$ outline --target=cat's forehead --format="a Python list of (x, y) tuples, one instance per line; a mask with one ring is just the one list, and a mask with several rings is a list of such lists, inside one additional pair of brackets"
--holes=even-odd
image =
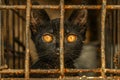
[[(64, 23), (64, 29), (75, 30), (80, 29), (80, 26), (78, 25), (76, 25), (67, 20), (65, 20)], [(58, 28), (59, 27), (60, 29), (60, 19), (58, 17), (57, 19), (51, 20), (50, 25), (51, 25), (52, 23), (53, 27), (57, 27)]]
[[(69, 21), (65, 20), (64, 23), (64, 29), (65, 33), (79, 33), (82, 27), (83, 26), (76, 25), (72, 23)], [(53, 24), (57, 26), (57, 28), (60, 28), (60, 19), (56, 19), (51, 21), (52, 23)], [(53, 27), (54, 27), (54, 26), (53, 25)]]
[[(46, 22), (46, 24), (42, 25), (41, 28), (42, 32), (47, 32), (45, 31), (52, 33), (59, 33), (60, 29), (60, 19), (59, 18), (57, 19), (51, 20), (50, 22)], [(68, 21), (65, 21), (64, 23), (64, 27), (65, 33), (69, 32), (67, 33), (72, 32), (74, 33), (80, 30), (80, 26), (76, 25), (73, 24)]]

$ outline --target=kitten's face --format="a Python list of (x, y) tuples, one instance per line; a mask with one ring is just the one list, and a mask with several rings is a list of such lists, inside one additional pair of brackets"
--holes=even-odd
[[(46, 19), (45, 23), (39, 24), (35, 26), (35, 30), (32, 30), (32, 38), (36, 46), (38, 53), (39, 59), (46, 62), (56, 62), (58, 65), (60, 53), (59, 49), (60, 51), (60, 20), (58, 19), (54, 19), (56, 20), (47, 21)], [(78, 57), (79, 57), (80, 52), (82, 48), (83, 41), (85, 37), (86, 26), (84, 25), (80, 25), (79, 23), (75, 24), (74, 20), (73, 22), (69, 21), (65, 21), (67, 22), (64, 22), (64, 43), (63, 41), (64, 45), (64, 55), (65, 63), (69, 64), (69, 62), (70, 62), (77, 58)]]
[[(49, 57), (53, 58), (60, 55), (59, 51), (60, 47), (60, 35), (59, 31), (60, 27), (59, 21), (57, 18), (56, 20), (46, 23), (48, 24), (39, 25), (39, 27), (37, 27), (37, 34), (33, 36), (34, 41), (36, 45), (39, 55), (39, 57), (43, 58), (40, 56), (51, 58)], [(72, 25), (71, 23), (67, 22), (65, 22), (64, 27), (64, 32), (65, 30), (64, 37), (64, 52), (66, 61), (68, 59), (73, 59), (74, 57), (78, 57), (78, 55), (80, 52), (82, 44), (83, 38), (86, 35), (83, 35), (82, 30), (82, 28), (77, 25)]]

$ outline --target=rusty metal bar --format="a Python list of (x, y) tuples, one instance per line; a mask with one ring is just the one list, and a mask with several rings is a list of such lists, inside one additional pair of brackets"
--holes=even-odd
[[(13, 73), (18, 74), (24, 74), (25, 73), (23, 69), (2, 69), (4, 70), (0, 70), (0, 74), (10, 74), (8, 73), (15, 74)], [(40, 70), (42, 69), (32, 69), (31, 68), (30, 73), (44, 73), (42, 74), (47, 73), (60, 73), (60, 70), (56, 69), (42, 70), (44, 69)]]
[[(111, 53), (111, 64), (112, 62), (111, 67), (112, 68), (114, 68), (113, 62), (114, 58), (114, 56), (117, 52), (116, 40), (117, 38), (116, 34), (117, 28), (117, 10), (113, 10), (113, 14), (112, 15), (113, 19), (112, 24), (113, 22), (112, 29), (112, 45), (113, 47)], [(115, 2), (118, 2), (114, 0), (113, 3), (114, 4), (118, 4)], [(110, 22), (110, 24), (111, 24), (111, 23)], [(117, 66), (116, 65), (116, 67), (117, 67)]]
[[(1, 10), (0, 13), (0, 67), (2, 63), (2, 22), (1, 19), (2, 21), (1, 14)], [(0, 6), (2, 4), (1, 0), (0, 1)]]
[[(2, 54), (1, 58), (2, 60), (2, 64), (5, 64), (5, 57), (4, 53), (5, 55), (4, 49), (5, 45), (4, 47), (4, 41), (5, 43), (4, 37), (6, 33), (6, 28), (5, 30), (6, 24), (6, 19), (5, 19), (1, 21), (2, 23), (2, 37), (1, 35), (2, 39), (2, 45), (1, 43), (2, 47), (2, 53), (0, 54)], [(6, 18), (6, 11), (2, 11), (2, 17), (1, 15), (2, 19), (5, 18)]]
[[(6, 49), (8, 48), (9, 49), (11, 47), (13, 49), (9, 50), (6, 53), (7, 54), (12, 51), (11, 57), (9, 58), (9, 55), (6, 56), (8, 57), (8, 60), (6, 61), (7, 62), (9, 68), (12, 68), (12, 69), (15, 68), (16, 66), (15, 66), (15, 62), (17, 61), (15, 59), (16, 57), (15, 57), (16, 46), (15, 47), (16, 43), (14, 39), (15, 37), (18, 37), (16, 35), (17, 34), (16, 32), (17, 32), (16, 29), (18, 25), (17, 25), (17, 22), (18, 22), (16, 18), (18, 16), (10, 10), (6, 10), (7, 12), (6, 15), (8, 15), (7, 18), (8, 21), (7, 22), (8, 25), (6, 27), (7, 30), (6, 30), (6, 35), (5, 38), (9, 38), (7, 39), (7, 42), (5, 42), (5, 44), (7, 43), (8, 45)], [(16, 2), (12, 0), (10, 0), (9, 4), (13, 5)], [(11, 46), (9, 47), (9, 46)], [(4, 19), (3, 19), (4, 20)], [(5, 39), (6, 40), (6, 39)], [(14, 64), (14, 65), (13, 65)]]
[[(102, 69), (64, 69), (65, 73), (76, 73), (89, 72), (95, 72), (96, 73), (101, 72)], [(40, 73), (45, 74), (46, 73), (51, 74), (60, 73), (62, 72), (58, 69), (48, 69), (50, 70), (42, 69), (32, 69), (31, 68), (30, 73), (38, 73), (36, 74)], [(8, 73), (15, 74), (13, 73), (18, 74), (24, 74), (25, 73), (23, 69), (2, 69), (4, 70), (0, 70), (0, 74), (10, 74)], [(120, 70), (118, 69), (106, 69), (104, 70), (108, 73), (113, 73), (120, 74)]]
[[(18, 39), (19, 41), (19, 34), (18, 36), (19, 30), (18, 31), (19, 27), (18, 29), (19, 25), (19, 16), (15, 13), (16, 12), (18, 12), (18, 10), (13, 10), (15, 11), (14, 13), (14, 18), (13, 16), (14, 20), (13, 22), (14, 22), (13, 26), (14, 24), (14, 36), (13, 37)], [(17, 68), (18, 70), (18, 64), (17, 66), (18, 61), (18, 57), (16, 58), (15, 52), (13, 54), (13, 64), (16, 64), (12, 66), (14, 67), (12, 68), (16, 69)], [(18, 51), (19, 45), (17, 42), (16, 43), (14, 39), (13, 38), (14, 51), (15, 51)], [(18, 4), (18, 1), (16, 0), (13, 0), (9, 1), (9, 4), (13, 5), (14, 4)], [(13, 25), (9, 25), (9, 28), (10, 26), (9, 30), (9, 34), (11, 34), (11, 31), (13, 30), (10, 30), (10, 28), (12, 29), (12, 26)], [(9, 22), (12, 22), (12, 17), (10, 21), (9, 19)], [(11, 39), (11, 37), (13, 36), (9, 35)], [(10, 10), (11, 12), (13, 11), (11, 10)], [(10, 38), (9, 40), (11, 40)], [(12, 4), (12, 2), (13, 2), (13, 3)], [(9, 12), (9, 14), (10, 14), (10, 13)], [(9, 42), (10, 44), (10, 41)]]
[(101, 70), (102, 68), (101, 75), (104, 79), (105, 77), (105, 66), (106, 68), (105, 61), (105, 24), (106, 10), (106, 0), (102, 0), (102, 4), (101, 15)]
[[(23, 28), (23, 22), (21, 17), (19, 20), (20, 21), (19, 26), (20, 34), (19, 32), (20, 41), (23, 42), (23, 35), (22, 37), (23, 31), (22, 32)], [(22, 64), (23, 60), (22, 62), (23, 58), (20, 58), (22, 55), (23, 54), (20, 54), (19, 61), (19, 63), (20, 67), (18, 68), (22, 68), (23, 67)], [(20, 52), (24, 52), (23, 51), (22, 47), (19, 48)], [(22, 10), (18, 11), (20, 12), (20, 15), (22, 15)]]
[[(117, 20), (117, 24), (118, 30), (117, 28), (117, 33), (118, 37), (117, 35), (118, 39), (117, 42), (118, 40), (118, 50), (120, 53), (120, 10), (118, 10), (118, 15), (117, 13), (118, 18)], [(120, 4), (120, 0), (118, 0), (118, 4)]]
[[(2, 14), (0, 10), (0, 67), (2, 64), (2, 20), (1, 22), (2, 19), (1, 14)], [(2, 3), (2, 1), (0, 0), (0, 6)], [(0, 73), (0, 77), (1, 79), (1, 75)]]
[[(103, 78), (101, 77), (88, 77), (85, 76), (81, 77), (66, 77), (61, 80), (103, 80)], [(62, 79), (56, 78), (31, 78), (28, 80), (60, 80)], [(24, 80), (24, 78), (1, 78), (1, 80)], [(105, 80), (119, 80), (120, 78), (120, 77), (109, 77), (105, 78)]]
[(29, 60), (30, 56), (30, 52), (29, 54), (30, 51), (29, 48), (30, 44), (29, 46), (30, 41), (28, 40), (30, 40), (29, 31), (30, 27), (29, 29), (30, 20), (30, 16), (31, 6), (31, 0), (27, 0), (26, 14), (26, 35), (25, 33), (26, 37), (25, 35), (26, 39), (26, 47), (25, 60), (25, 80), (29, 80), (29, 75), (30, 77), (29, 73), (30, 69), (29, 71), (29, 64), (30, 58)]
[[(118, 10), (117, 17), (118, 18), (117, 21), (117, 29), (118, 27), (117, 34), (117, 38), (118, 50), (119, 55), (120, 53), (120, 10)], [(120, 56), (117, 57), (119, 58), (118, 62), (119, 68), (120, 66)], [(120, 6), (120, 0), (118, 0), (117, 4), (118, 3)]]
[[(65, 9), (101, 9), (103, 7), (100, 5), (65, 5)], [(106, 9), (120, 9), (120, 5), (106, 5)]]
[[(100, 9), (103, 7), (100, 5), (66, 5), (65, 4), (64, 9)], [(34, 9), (58, 9), (61, 7), (57, 5), (31, 5), (31, 8)], [(14, 6), (8, 5), (0, 5), (0, 9), (26, 9), (26, 5), (12, 5)], [(106, 5), (106, 9), (120, 9), (120, 5)]]
[(50, 74), (61, 73), (59, 69), (48, 69), (50, 70), (42, 69), (32, 69), (31, 68), (30, 73), (40, 73), (45, 74), (46, 73)]
[(120, 70), (118, 69), (105, 69), (107, 73), (113, 73), (120, 74)]
[[(101, 72), (101, 69), (64, 69), (65, 73), (77, 73), (80, 72), (78, 73), (87, 72)], [(54, 74), (55, 73), (60, 73), (62, 72), (58, 69), (50, 69), (48, 70), (44, 69), (46, 70), (42, 69), (32, 69), (31, 68), (30, 73), (43, 73), (43, 74), (47, 73), (51, 74), (50, 73)], [(17, 70), (19, 69), (8, 69), (0, 71), (1, 74), (6, 74), (10, 73), (13, 74), (14, 73), (19, 74), (23, 74), (24, 72), (24, 70), (22, 69)], [(118, 70), (118, 73), (120, 73), (120, 70)], [(108, 71), (109, 71), (109, 70), (108, 69)], [(113, 71), (114, 71), (114, 70), (113, 69)]]
[(0, 74), (15, 74), (13, 73), (18, 74), (23, 74), (24, 72), (24, 70), (22, 69), (17, 70), (19, 69), (2, 69), (4, 70), (0, 70)]
[(101, 72), (101, 69), (65, 69), (65, 73), (78, 73), (89, 72), (93, 72), (98, 73), (96, 72)]
[(60, 66), (61, 78), (64, 76), (64, 11), (65, 13), (64, 6), (64, 0), (60, 0), (60, 5), (61, 9), (60, 12), (61, 10), (60, 15)]
[(49, 9), (59, 9), (61, 7), (57, 5), (32, 5), (32, 9), (46, 9), (44, 8)]
[[(5, 48), (4, 44), (5, 40), (4, 37), (6, 34), (6, 28), (5, 30), (6, 24), (6, 19), (7, 21), (6, 16), (7, 18), (6, 13), (6, 11), (4, 10), (1, 11), (2, 15), (1, 13), (1, 18), (2, 20), (1, 21), (2, 25), (1, 23), (2, 33), (1, 31), (2, 35), (1, 33), (2, 40), (0, 41), (2, 41), (1, 48), (2, 46), (2, 50), (1, 53), (2, 51), (1, 55), (2, 54), (0, 58), (1, 58), (2, 62), (2, 66), (3, 65), (6, 63), (5, 60), (5, 55), (3, 54), (5, 54), (4, 50)], [(5, 1), (1, 0), (2, 4), (5, 3), (3, 2)], [(3, 21), (3, 19), (4, 19), (4, 20)]]
[(0, 70), (7, 69), (9, 67), (6, 65), (2, 65), (4, 66), (0, 66)]

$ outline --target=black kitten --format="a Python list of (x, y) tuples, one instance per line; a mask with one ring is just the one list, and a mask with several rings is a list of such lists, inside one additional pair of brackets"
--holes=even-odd
[[(33, 10), (31, 14), (31, 33), (31, 37), (36, 47), (39, 58), (38, 61), (31, 66), (31, 68), (38, 69), (56, 69), (60, 68), (60, 58), (59, 60), (60, 52), (59, 53), (60, 45), (60, 19), (58, 19), (50, 20), (47, 14), (44, 10)], [(83, 42), (85, 39), (86, 26), (87, 12), (86, 10), (75, 10), (73, 12), (68, 20), (65, 20), (64, 25), (64, 58), (65, 68), (75, 68), (73, 64), (74, 64), (73, 61), (77, 58), (79, 57), (80, 53), (82, 48)]]

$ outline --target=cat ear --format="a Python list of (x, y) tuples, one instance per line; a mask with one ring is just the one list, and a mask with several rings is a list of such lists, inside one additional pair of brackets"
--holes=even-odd
[(31, 24), (35, 25), (44, 24), (45, 22), (50, 20), (49, 16), (48, 15), (45, 10), (41, 9), (42, 10), (32, 10), (31, 13)]
[(83, 10), (74, 10), (71, 15), (69, 19), (68, 19), (72, 24), (79, 25), (85, 25), (87, 21), (87, 10), (85, 9), (81, 9)]
[(42, 10), (32, 10), (31, 13), (31, 19), (30, 26), (32, 33), (38, 32), (37, 31), (37, 27), (40, 25), (44, 24), (49, 21), (50, 21), (50, 19), (48, 15), (45, 10), (41, 9)]

